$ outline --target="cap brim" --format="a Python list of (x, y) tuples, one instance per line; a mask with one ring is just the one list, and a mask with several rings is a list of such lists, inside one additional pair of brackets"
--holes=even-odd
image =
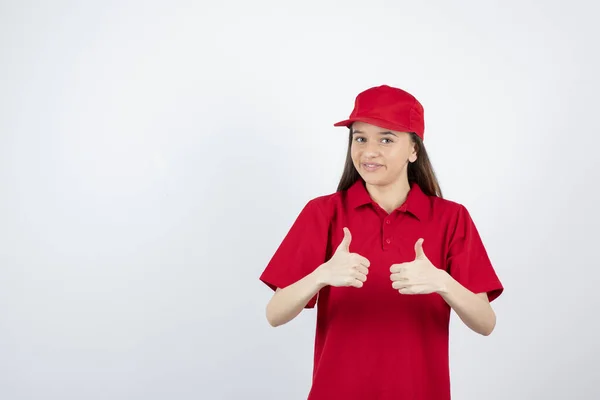
[(362, 122), (377, 126), (382, 128), (400, 132), (411, 132), (409, 128), (407, 127), (393, 124), (388, 121), (383, 120), (375, 118), (365, 117), (361, 117), (359, 118), (352, 118), (338, 122), (333, 125), (336, 127), (340, 127), (342, 126), (349, 127), (355, 122)]

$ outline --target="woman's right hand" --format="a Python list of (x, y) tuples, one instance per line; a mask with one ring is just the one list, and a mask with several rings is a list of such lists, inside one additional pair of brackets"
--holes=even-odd
[(362, 287), (367, 278), (368, 270), (370, 263), (368, 259), (356, 253), (350, 253), (349, 248), (351, 240), (351, 234), (348, 228), (343, 227), (344, 237), (331, 259), (319, 267), (319, 281), (324, 285), (328, 285), (336, 287), (354, 287), (358, 288)]

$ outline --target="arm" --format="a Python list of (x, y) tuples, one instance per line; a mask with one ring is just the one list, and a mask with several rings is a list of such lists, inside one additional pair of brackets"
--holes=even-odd
[(487, 293), (480, 293), (476, 294), (469, 290), (445, 270), (436, 268), (426, 256), (422, 248), (423, 239), (419, 239), (415, 245), (416, 257), (414, 261), (397, 264), (393, 264), (390, 269), (391, 273), (392, 287), (402, 294), (421, 294), (438, 293), (456, 313), (469, 328), (478, 333), (487, 336), (493, 331), (496, 323), (496, 316), (489, 302)]
[(285, 324), (297, 316), (311, 299), (325, 286), (344, 287), (350, 286), (360, 288), (366, 280), (370, 263), (368, 259), (356, 253), (350, 253), (351, 232), (344, 227), (344, 237), (331, 259), (318, 267), (308, 275), (283, 289), (278, 288), (267, 306), (266, 312), (269, 323), (274, 327)]
[(496, 315), (489, 302), (487, 293), (480, 293), (476, 294), (467, 289), (446, 272), (441, 270), (443, 278), (442, 288), (438, 292), (446, 302), (456, 313), (463, 322), (472, 330), (482, 335), (487, 336), (491, 334), (495, 327), (496, 321)]
[(491, 263), (484, 245), (473, 220), (465, 207), (461, 206), (457, 211), (456, 220), (450, 229), (448, 248), (441, 280), (442, 290), (438, 292), (468, 327), (474, 331), (486, 336), (492, 333), (496, 324), (496, 314), (489, 303), (502, 293), (503, 287), (497, 276)]
[(266, 316), (268, 321), (271, 326), (276, 327), (284, 324), (295, 318), (303, 309), (306, 305), (317, 293), (325, 285), (319, 277), (319, 269), (316, 270), (294, 283), (282, 289), (278, 288), (266, 307)]

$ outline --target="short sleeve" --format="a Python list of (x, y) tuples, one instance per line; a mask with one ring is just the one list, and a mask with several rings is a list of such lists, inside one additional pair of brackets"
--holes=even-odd
[[(299, 214), (283, 240), (280, 244), (261, 275), (260, 280), (273, 289), (286, 287), (305, 277), (326, 261), (327, 248), (329, 232), (329, 221), (317, 199), (313, 199), (306, 204)], [(316, 294), (307, 304), (305, 308), (314, 308), (317, 298)]]
[(489, 258), (478, 231), (467, 209), (461, 205), (458, 212), (450, 239), (448, 250), (447, 261), (450, 275), (463, 286), (475, 293), (481, 293), (486, 292), (490, 302), (496, 299), (502, 293), (504, 289)]

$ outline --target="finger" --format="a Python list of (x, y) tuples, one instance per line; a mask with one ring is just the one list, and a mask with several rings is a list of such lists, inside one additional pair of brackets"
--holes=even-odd
[(356, 279), (353, 274), (348, 276), (344, 279), (345, 286), (350, 287), (358, 287), (359, 283), (362, 287), (362, 282)]
[(400, 273), (392, 273), (390, 276), (390, 280), (393, 281), (407, 281), (410, 279), (404, 275), (406, 274)]
[(348, 228), (344, 226), (343, 230), (344, 234), (342, 241), (338, 247), (338, 250), (343, 250), (341, 251), (349, 252), (349, 249), (352, 237), (350, 232)]
[(370, 261), (366, 258), (358, 254), (354, 253), (352, 253), (354, 263), (362, 265), (368, 268), (370, 265)]
[(411, 285), (411, 286), (400, 289), (399, 288), (399, 292), (402, 294), (414, 295), (423, 294), (428, 294), (433, 292), (430, 288), (429, 286), (423, 285)]
[(405, 268), (407, 263), (401, 263), (397, 264), (392, 264), (392, 266), (390, 268), (390, 272), (393, 273), (398, 273), (402, 272)]
[(367, 267), (360, 265), (354, 267), (355, 270), (365, 275), (367, 275), (369, 270)]
[(426, 258), (422, 245), (424, 241), (424, 239), (423, 238), (419, 238), (415, 244), (414, 248), (415, 250), (416, 255), (416, 259), (424, 259)]
[(398, 290), (400, 294), (409, 295), (413, 295), (417, 294), (411, 289), (413, 288), (402, 288)]
[(358, 288), (362, 288), (363, 286), (363, 282), (357, 279), (355, 279), (353, 278), (350, 286)]
[(360, 256), (359, 255), (361, 263), (361, 264), (368, 268), (369, 266), (370, 268), (370, 262), (366, 257)]
[(413, 287), (411, 286), (415, 286), (407, 281), (395, 281), (393, 282), (392, 283), (392, 288), (396, 289), (398, 290)]
[(364, 274), (357, 271), (355, 271), (353, 275), (354, 278), (362, 282), (365, 282), (367, 280), (367, 276)]

